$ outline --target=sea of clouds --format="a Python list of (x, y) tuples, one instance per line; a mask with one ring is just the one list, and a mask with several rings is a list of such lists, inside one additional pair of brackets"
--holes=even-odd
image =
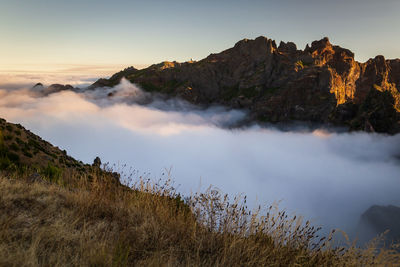
[(207, 188), (211, 184), (230, 195), (247, 194), (249, 205), (270, 204), (279, 200), (281, 208), (303, 216), (326, 229), (339, 228), (352, 232), (357, 224), (360, 216), (370, 205), (400, 205), (400, 135), (392, 136), (362, 133), (340, 133), (323, 130), (299, 131), (283, 131), (257, 125), (245, 128), (229, 128), (245, 118), (247, 112), (216, 107), (202, 109), (178, 99), (164, 99), (147, 94), (135, 85), (124, 80), (115, 88), (101, 88), (90, 91), (64, 91), (47, 95), (33, 89), (0, 86), (0, 116), (11, 122), (19, 123), (53, 144), (67, 150), (71, 156), (90, 164), (96, 156), (100, 156), (103, 162), (109, 162), (120, 167), (126, 165), (135, 169), (137, 173), (156, 180), (169, 169), (180, 192), (186, 194)]

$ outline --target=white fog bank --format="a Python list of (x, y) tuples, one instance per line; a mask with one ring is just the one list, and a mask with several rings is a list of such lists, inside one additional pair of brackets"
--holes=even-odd
[[(246, 129), (229, 130), (219, 127), (233, 124), (245, 116), (244, 112), (216, 107), (205, 110), (197, 109), (187, 103), (176, 100), (163, 101), (157, 100), (147, 105), (134, 104), (146, 95), (135, 86), (125, 82), (115, 88), (101, 89), (88, 93), (60, 92), (43, 97), (28, 89), (14, 90), (0, 89), (0, 117), (22, 125), (55, 145), (67, 150), (74, 157), (90, 164), (96, 156), (100, 156), (103, 162), (130, 166), (151, 178), (158, 179), (165, 170), (172, 167), (172, 176), (181, 191), (186, 194), (212, 185), (231, 195), (245, 193), (252, 204), (266, 204), (281, 200), (280, 207), (304, 216), (317, 224), (321, 224), (326, 228), (341, 228), (349, 231), (358, 221), (359, 216), (371, 205), (400, 205), (400, 135), (390, 136), (361, 133), (331, 133), (318, 130), (310, 133), (286, 132), (256, 126)], [(108, 92), (114, 92), (113, 97), (107, 97)]]

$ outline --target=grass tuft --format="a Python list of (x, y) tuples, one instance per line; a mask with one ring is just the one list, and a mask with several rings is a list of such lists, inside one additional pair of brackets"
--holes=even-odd
[(246, 205), (246, 197), (236, 197), (232, 199), (211, 187), (207, 191), (184, 198), (176, 192), (168, 178), (164, 183), (141, 179), (135, 181), (128, 187), (117, 183), (105, 172), (93, 167), (90, 173), (83, 173), (65, 171), (59, 174), (49, 168), (49, 174), (57, 173), (62, 183), (53, 183), (48, 179), (32, 179), (32, 174), (28, 172), (0, 177), (0, 266), (65, 266), (145, 266), (149, 265), (162, 266), (399, 266), (400, 254), (394, 249), (379, 248), (377, 241), (372, 241), (366, 249), (359, 248), (349, 242), (348, 246), (338, 247), (334, 246), (334, 231), (327, 237), (318, 237), (318, 229), (298, 216), (291, 216), (274, 206), (249, 210)]

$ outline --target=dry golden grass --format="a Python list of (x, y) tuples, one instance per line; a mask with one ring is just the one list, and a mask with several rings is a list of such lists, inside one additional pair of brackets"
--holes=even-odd
[(161, 185), (148, 182), (138, 182), (130, 189), (113, 183), (98, 174), (92, 173), (90, 181), (86, 177), (70, 177), (70, 183), (55, 184), (42, 181), (31, 181), (23, 177), (0, 178), (0, 266), (400, 266), (400, 254), (394, 250), (379, 249), (373, 244), (367, 249), (359, 249), (354, 246), (343, 248), (332, 248), (330, 238), (322, 240), (316, 237), (317, 229), (297, 217), (291, 217), (271, 207), (263, 214), (258, 210), (251, 212), (246, 208), (244, 199), (237, 199), (230, 203), (228, 197), (220, 195), (218, 191), (211, 189), (204, 193), (191, 196), (183, 202), (168, 184)]

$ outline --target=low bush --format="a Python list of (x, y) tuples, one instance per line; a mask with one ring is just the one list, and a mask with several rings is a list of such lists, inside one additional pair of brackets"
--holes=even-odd
[(54, 182), (58, 182), (61, 177), (62, 173), (62, 169), (59, 168), (53, 165), (49, 162), (47, 166), (42, 172), (42, 173), (49, 181)]

